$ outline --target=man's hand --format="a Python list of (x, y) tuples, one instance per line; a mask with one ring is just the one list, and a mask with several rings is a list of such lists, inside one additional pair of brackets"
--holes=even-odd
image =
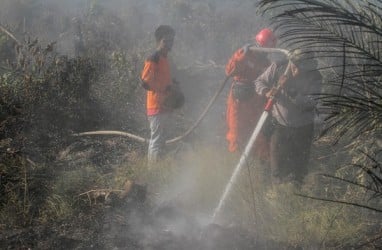
[(267, 99), (268, 98), (273, 97), (277, 92), (277, 88), (276, 87), (272, 87), (269, 91), (267, 91), (265, 95)]
[(288, 78), (287, 76), (283, 74), (284, 75), (281, 75), (278, 81), (278, 84), (281, 88), (284, 87), (285, 83), (287, 82)]
[(244, 56), (247, 52), (251, 51), (250, 50), (250, 47), (254, 45), (252, 44), (247, 44), (245, 45), (244, 45), (242, 49), (243, 49)]
[[(288, 79), (289, 78), (285, 75), (281, 75), (278, 81), (278, 84), (280, 88), (283, 88)], [(275, 87), (273, 87), (265, 93), (266, 98), (269, 98), (273, 96), (277, 93), (278, 89)]]

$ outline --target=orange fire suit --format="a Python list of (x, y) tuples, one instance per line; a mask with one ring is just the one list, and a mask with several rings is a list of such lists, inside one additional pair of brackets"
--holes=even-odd
[[(227, 75), (231, 75), (233, 78), (233, 82), (228, 97), (226, 114), (227, 130), (226, 138), (228, 142), (228, 150), (231, 152), (236, 152), (243, 149), (248, 141), (255, 126), (263, 110), (263, 108), (266, 100), (255, 92), (248, 98), (241, 100), (236, 97), (233, 90), (235, 84), (243, 85), (251, 88), (254, 87), (254, 80), (271, 64), (265, 55), (253, 52), (248, 49), (248, 44), (242, 48), (238, 49), (231, 57), (228, 62), (225, 70)], [(254, 145), (254, 154), (263, 160), (268, 160), (269, 148), (266, 138), (260, 133)]]

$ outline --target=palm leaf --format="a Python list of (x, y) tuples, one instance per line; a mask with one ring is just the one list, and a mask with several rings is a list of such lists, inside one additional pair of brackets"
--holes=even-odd
[(380, 53), (382, 46), (382, 7), (382, 0), (367, 1), (295, 0), (262, 0), (259, 4), (259, 10), (265, 15), (269, 15), (272, 22), (279, 36), (281, 45), (291, 49), (298, 48), (315, 52), (321, 61), (330, 66), (321, 68), (322, 71), (331, 70), (324, 93), (320, 98), (323, 107), (331, 111), (327, 119), (327, 125), (326, 132), (336, 131), (337, 140), (347, 135), (355, 138), (371, 131), (377, 132), (381, 131), (382, 117), (382, 95), (381, 91), (382, 59)]

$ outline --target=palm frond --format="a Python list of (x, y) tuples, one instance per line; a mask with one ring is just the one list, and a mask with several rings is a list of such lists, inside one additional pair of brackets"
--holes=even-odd
[(320, 98), (323, 107), (331, 109), (331, 114), (327, 117), (328, 126), (326, 131), (337, 130), (337, 139), (350, 134), (352, 139), (370, 131), (380, 131), (382, 122), (382, 93), (381, 89), (382, 59), (380, 52), (382, 48), (382, 7), (382, 0), (366, 1), (356, 1), (346, 0), (342, 1), (320, 0), (262, 0), (259, 4), (259, 10), (265, 15), (269, 15), (272, 22), (279, 36), (281, 45), (290, 49), (299, 48), (315, 52), (319, 58), (327, 66), (320, 69), (324, 71), (330, 68), (333, 73), (327, 79), (326, 91)]

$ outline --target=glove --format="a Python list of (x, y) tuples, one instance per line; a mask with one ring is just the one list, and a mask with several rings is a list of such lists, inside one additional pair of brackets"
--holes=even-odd
[(249, 50), (252, 45), (253, 47), (253, 44), (246, 44), (241, 48), (243, 49), (243, 53), (246, 54)]
[(284, 75), (281, 75), (278, 81), (278, 84), (281, 86), (279, 87), (284, 87), (285, 83), (287, 82), (288, 78), (287, 76), (283, 74)]
[(267, 91), (265, 95), (267, 97), (265, 98), (270, 98), (270, 97), (275, 95), (277, 92), (277, 88), (276, 87), (272, 87), (269, 91)]

